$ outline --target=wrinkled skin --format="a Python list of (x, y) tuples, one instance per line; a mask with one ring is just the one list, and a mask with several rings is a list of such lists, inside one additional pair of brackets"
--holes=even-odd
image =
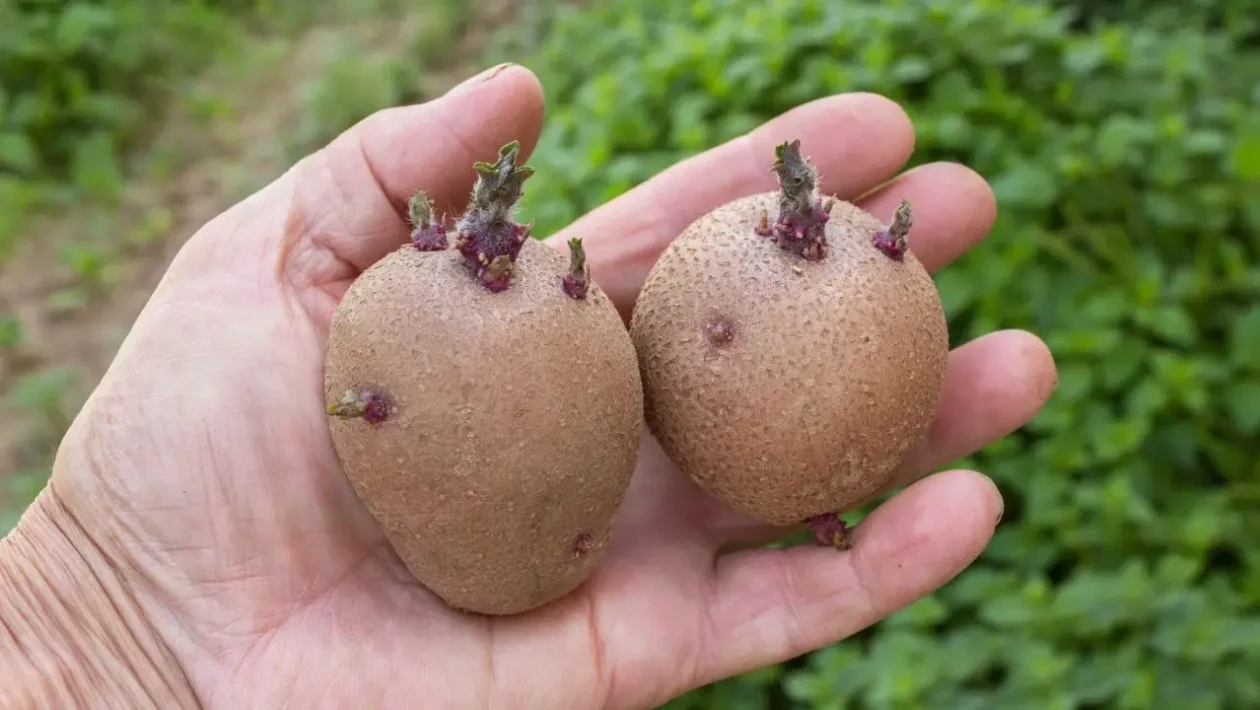
[[(452, 612), (408, 576), (345, 480), (327, 434), (321, 382), (325, 334), (339, 297), (358, 272), (407, 239), (406, 202), (417, 188), (429, 192), (439, 213), (457, 213), (468, 198), (475, 160), (493, 160), (499, 147), (518, 138), (524, 161), (536, 143), (543, 115), (542, 89), (529, 71), (510, 66), (473, 78), (446, 97), (373, 115), (266, 187), (204, 226), (183, 248), (62, 445), (44, 506), (75, 522), (119, 576), (140, 618), (170, 650), (170, 675), (187, 684), (205, 707), (413, 707), (418, 698), (428, 707), (644, 708), (702, 684), (801, 654), (851, 635), (952, 579), (984, 549), (1000, 517), (1001, 498), (987, 478), (967, 469), (928, 473), (1014, 430), (1037, 412), (1054, 385), (1054, 366), (1041, 340), (1023, 332), (995, 332), (953, 352), (940, 417), (903, 472), (905, 489), (861, 522), (846, 553), (808, 545), (785, 551), (757, 547), (784, 534), (740, 517), (702, 494), (645, 437), (637, 472), (604, 566), (588, 584), (558, 603), (519, 617), (488, 619)], [(958, 164), (932, 164), (898, 176), (912, 149), (913, 131), (902, 109), (878, 96), (853, 94), (821, 99), (780, 116), (751, 134), (677, 165), (549, 239), (564, 251), (569, 237), (583, 236), (592, 275), (628, 317), (638, 288), (659, 251), (693, 219), (724, 201), (776, 187), (767, 158), (784, 136), (800, 137), (822, 174), (823, 188), (887, 219), (904, 196), (916, 205), (911, 247), (930, 269), (940, 269), (984, 236), (994, 220), (994, 197), (982, 179)]]

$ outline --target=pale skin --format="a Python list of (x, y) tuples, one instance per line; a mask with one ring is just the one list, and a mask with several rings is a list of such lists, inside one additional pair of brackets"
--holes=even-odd
[[(407, 239), (406, 202), (418, 188), (433, 196), (438, 212), (458, 212), (473, 185), (475, 160), (493, 160), (500, 146), (519, 139), (524, 161), (536, 143), (543, 119), (543, 90), (529, 70), (500, 66), (429, 103), (378, 112), (205, 226), (182, 249), (59, 449), (50, 486), (0, 548), (0, 707), (401, 708), (650, 708), (695, 687), (843, 640), (948, 582), (982, 553), (1001, 517), (998, 489), (978, 471), (937, 470), (1022, 426), (1039, 410), (1057, 382), (1052, 358), (1040, 339), (1019, 330), (991, 333), (952, 352), (938, 420), (903, 468), (901, 491), (860, 523), (848, 552), (810, 546), (777, 551), (756, 546), (784, 535), (736, 514), (704, 494), (677, 472), (648, 435), (603, 567), (585, 586), (552, 606), (511, 618), (484, 618), (451, 611), (407, 574), (344, 479), (326, 429), (321, 362), (330, 315), (355, 275)], [(775, 118), (752, 133), (673, 166), (631, 192), (589, 213), (547, 242), (566, 254), (570, 237), (583, 236), (592, 276), (628, 317), (638, 289), (658, 253), (695, 217), (733, 198), (776, 187), (770, 168), (776, 143), (799, 137), (821, 174), (823, 190), (889, 219), (903, 198), (915, 205), (909, 247), (932, 272), (943, 268), (984, 237), (995, 219), (995, 198), (983, 179), (965, 167), (944, 162), (902, 172), (913, 146), (913, 125), (900, 107), (876, 95), (852, 94), (822, 98)]]

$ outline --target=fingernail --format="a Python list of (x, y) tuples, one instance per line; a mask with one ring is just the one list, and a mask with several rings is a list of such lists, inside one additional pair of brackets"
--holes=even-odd
[(989, 482), (993, 489), (998, 506), (998, 508), (995, 522), (995, 526), (1001, 522), (1004, 512), (1004, 499), (999, 488), (991, 478), (986, 475), (983, 477)]
[(451, 96), (461, 94), (469, 90), (482, 83), (492, 80), (504, 71), (515, 64), (511, 62), (506, 62), (487, 69), (472, 77), (465, 80), (448, 91), (446, 95)]

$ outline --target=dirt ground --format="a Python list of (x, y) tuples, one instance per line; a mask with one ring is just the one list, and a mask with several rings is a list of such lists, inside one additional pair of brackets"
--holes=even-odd
[[(64, 427), (99, 380), (170, 261), (188, 237), (213, 216), (282, 173), (292, 162), (275, 137), (294, 121), (302, 104), (299, 87), (321, 68), (321, 49), (351, 34), (381, 53), (403, 52), (413, 24), (424, 20), (418, 16), (310, 28), (281, 62), (256, 73), (208, 72), (202, 79), (209, 92), (232, 96), (224, 115), (210, 123), (178, 110), (155, 133), (158, 142), (178, 146), (184, 167), (158, 180), (141, 180), (129, 188), (121, 206), (113, 210), (81, 209), (42, 218), (33, 225), (18, 254), (0, 264), (0, 312), (17, 316), (23, 333), (21, 346), (7, 357), (0, 353), (0, 398), (27, 375), (62, 370), (72, 379), (61, 394), (59, 406), (36, 408), (0, 407), (0, 477), (48, 465)], [(512, 2), (494, 0), (481, 4), (469, 33), (454, 39), (453, 51), (442, 52), (443, 61), (426, 73), (420, 95), (434, 97), (480, 69), (479, 50), (490, 32), (512, 20)], [(86, 241), (101, 239), (113, 250), (122, 243), (122, 251), (110, 257), (102, 285), (83, 291), (74, 272), (58, 254), (65, 245)], [(4, 486), (0, 484), (0, 511), (8, 509)], [(134, 237), (152, 233), (152, 240)]]

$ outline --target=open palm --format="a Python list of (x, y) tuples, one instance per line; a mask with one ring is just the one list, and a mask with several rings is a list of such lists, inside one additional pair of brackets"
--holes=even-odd
[[(62, 445), (52, 481), (52, 497), (108, 558), (204, 707), (648, 708), (695, 686), (803, 653), (852, 634), (946, 582), (980, 554), (1001, 514), (1001, 499), (985, 477), (965, 470), (923, 475), (1019, 427), (1039, 409), (1054, 383), (1053, 363), (1039, 339), (1021, 332), (997, 332), (953, 352), (939, 419), (903, 471), (908, 488), (863, 521), (848, 552), (809, 546), (775, 551), (758, 546), (784, 534), (749, 521), (713, 501), (678, 473), (648, 436), (602, 569), (573, 595), (529, 614), (495, 619), (452, 612), (408, 575), (344, 479), (326, 429), (322, 372), (325, 333), (339, 297), (359, 272), (406, 240), (405, 202), (417, 188), (429, 192), (441, 211), (459, 212), (473, 183), (473, 161), (493, 159), (500, 145), (519, 139), (524, 159), (535, 145), (544, 113), (541, 88), (528, 70), (514, 66), (489, 73), (428, 104), (376, 113), (265, 188), (204, 226), (183, 248)], [(994, 219), (994, 197), (982, 179), (961, 166), (936, 163), (895, 177), (912, 151), (913, 129), (901, 109), (880, 97), (854, 94), (823, 99), (791, 111), (752, 133), (673, 167), (551, 238), (558, 249), (570, 233), (584, 236), (593, 275), (628, 318), (636, 292), (659, 251), (692, 220), (724, 201), (775, 187), (766, 159), (785, 138), (802, 138), (824, 178), (823, 189), (886, 217), (904, 196), (914, 202), (917, 219), (910, 245), (929, 269), (939, 269), (984, 236)]]

